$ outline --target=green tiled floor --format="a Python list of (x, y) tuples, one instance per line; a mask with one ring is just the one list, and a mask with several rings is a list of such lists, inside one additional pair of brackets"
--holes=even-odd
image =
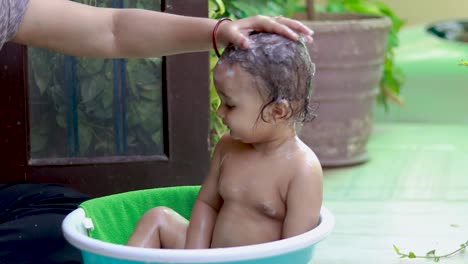
[[(436, 249), (440, 254), (457, 248), (460, 244), (468, 240), (468, 125), (434, 124), (420, 123), (416, 124), (404, 123), (380, 123), (375, 125), (368, 147), (371, 160), (363, 165), (338, 169), (329, 169), (324, 171), (324, 205), (332, 211), (336, 218), (336, 226), (333, 234), (317, 247), (315, 263), (322, 264), (411, 263), (435, 263), (429, 260), (401, 259), (393, 252), (392, 244), (396, 244), (403, 251), (411, 250), (424, 255), (428, 250)], [(465, 254), (446, 259), (441, 259), (441, 263), (459, 264), (468, 264), (468, 250)]]

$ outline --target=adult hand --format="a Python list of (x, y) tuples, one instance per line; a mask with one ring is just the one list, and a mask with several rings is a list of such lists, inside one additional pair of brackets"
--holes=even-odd
[(222, 22), (218, 29), (217, 33), (218, 43), (224, 46), (231, 43), (242, 48), (248, 48), (249, 44), (247, 36), (253, 31), (260, 31), (280, 34), (293, 40), (298, 40), (299, 36), (304, 37), (306, 41), (311, 42), (312, 40), (313, 31), (297, 20), (286, 18), (281, 16), (271, 17), (260, 15), (250, 17), (237, 20), (232, 22), (228, 21)]

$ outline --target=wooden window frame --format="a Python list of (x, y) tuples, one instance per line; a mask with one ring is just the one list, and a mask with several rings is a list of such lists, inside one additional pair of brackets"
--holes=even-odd
[[(194, 53), (164, 57), (163, 66), (164, 129), (165, 156), (153, 157), (130, 157), (130, 161), (123, 157), (89, 159), (94, 164), (75, 164), (71, 159), (69, 165), (36, 165), (30, 162), (29, 144), (27, 47), (8, 42), (0, 52), (0, 168), (0, 182), (30, 181), (43, 182), (64, 183), (84, 192), (97, 196), (132, 190), (164, 186), (201, 184), (208, 170), (209, 159), (208, 146), (209, 112), (209, 57), (207, 52)], [(165, 12), (184, 15), (207, 17), (207, 2), (199, 0), (170, 1), (170, 5), (164, 1)]]

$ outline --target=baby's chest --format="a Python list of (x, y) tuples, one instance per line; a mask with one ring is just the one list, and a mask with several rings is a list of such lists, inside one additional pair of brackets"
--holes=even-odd
[(284, 217), (285, 211), (285, 203), (283, 195), (281, 175), (269, 172), (266, 174), (261, 171), (255, 170), (250, 170), (247, 168), (233, 170), (232, 168), (224, 168), (221, 172), (218, 188), (219, 188), (219, 192), (225, 202), (234, 203), (253, 210), (272, 218), (280, 218)]

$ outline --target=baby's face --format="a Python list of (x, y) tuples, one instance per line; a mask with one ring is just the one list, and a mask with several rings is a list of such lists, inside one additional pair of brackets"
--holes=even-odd
[(265, 101), (260, 93), (256, 83), (254, 77), (241, 68), (239, 65), (231, 65), (225, 62), (219, 62), (216, 67), (214, 73), (214, 83), (221, 100), (217, 113), (223, 120), (224, 124), (230, 129), (230, 133), (233, 138), (240, 140), (246, 143), (253, 143), (262, 140), (268, 130), (267, 128), (268, 124), (264, 122), (259, 116)]

